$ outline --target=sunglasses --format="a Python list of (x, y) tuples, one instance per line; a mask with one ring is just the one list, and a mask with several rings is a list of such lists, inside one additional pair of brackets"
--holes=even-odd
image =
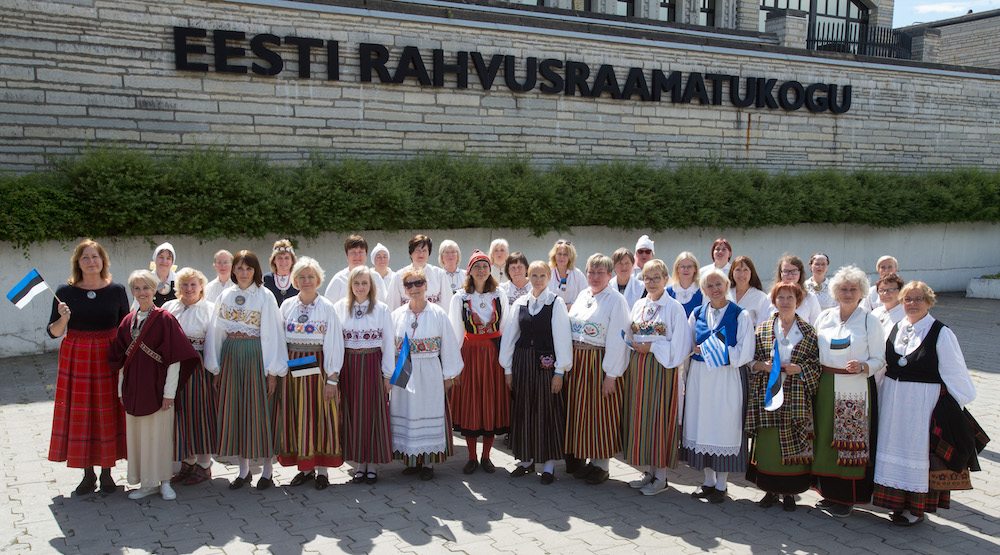
[(556, 242), (556, 245), (572, 245), (572, 242), (568, 241), (560, 240)]
[(426, 280), (420, 279), (419, 280), (404, 282), (403, 284), (406, 289), (410, 289), (416, 287), (421, 287), (426, 284)]

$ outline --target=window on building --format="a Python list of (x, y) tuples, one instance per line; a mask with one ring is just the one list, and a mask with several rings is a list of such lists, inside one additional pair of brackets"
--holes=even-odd
[(665, 21), (670, 21), (672, 22), (677, 21), (676, 11), (677, 7), (677, 0), (660, 0), (660, 9), (658, 19)]
[(808, 12), (808, 43), (807, 48), (814, 49), (822, 48), (825, 43), (831, 49), (840, 48), (833, 43), (838, 44), (857, 41), (866, 34), (869, 18), (869, 9), (859, 0), (761, 0), (759, 30), (764, 31), (767, 14), (773, 11), (787, 9)]
[(699, 12), (699, 24), (703, 26), (716, 27), (716, 0), (701, 0), (701, 6)]
[(636, 0), (617, 0), (617, 15), (622, 16), (626, 16), (633, 17), (636, 15), (635, 10), (636, 4)]

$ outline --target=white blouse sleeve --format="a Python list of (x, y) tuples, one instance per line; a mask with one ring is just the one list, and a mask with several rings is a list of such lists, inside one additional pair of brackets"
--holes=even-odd
[(324, 295), (331, 303), (335, 303), (347, 297), (346, 296), (345, 282), (340, 280), (336, 274), (331, 280), (326, 289)]
[(937, 342), (937, 350), (940, 375), (950, 395), (963, 407), (975, 400), (976, 396), (976, 390), (970, 375), (962, 352), (956, 336), (949, 327), (943, 327), (940, 332)]
[(464, 342), (465, 328), (464, 322), (462, 316), (462, 305), (463, 295), (453, 295), (448, 308), (448, 317), (451, 329), (450, 331), (457, 340), (458, 346), (460, 350)]
[(270, 376), (285, 376), (287, 372), (288, 353), (286, 345), (283, 320), (274, 295), (268, 289), (261, 287), (258, 293), (265, 295), (261, 311), (260, 336), (262, 356), (265, 373)]
[(556, 359), (556, 374), (564, 374), (570, 371), (573, 361), (572, 335), (570, 322), (566, 305), (563, 299), (556, 297), (553, 302), (552, 321), (552, 331), (553, 343)]
[(512, 310), (511, 309), (510, 300), (504, 289), (498, 287), (497, 294), (500, 300), (500, 307), (501, 313), (500, 328), (502, 332), (505, 329), (507, 321), (510, 319)]
[(343, 365), (345, 344), (344, 346), (343, 329), (341, 320), (337, 312), (333, 307), (333, 303), (328, 303), (327, 331), (324, 337), (323, 350), (324, 364), (323, 368), (327, 376), (340, 373)]
[(464, 367), (464, 363), (461, 356), (461, 348), (452, 329), (453, 327), (442, 309), (439, 321), (441, 338), (442, 342), (440, 356), (442, 372), (444, 379), (451, 379), (459, 375)]
[[(868, 376), (873, 377), (877, 375), (886, 365), (886, 342), (884, 329), (877, 317), (868, 312), (861, 313), (865, 319), (867, 341), (868, 359), (863, 361), (868, 365)], [(835, 306), (833, 310), (838, 310)]]
[(737, 342), (735, 346), (729, 347), (730, 361), (730, 365), (737, 368), (749, 363), (753, 359), (755, 351), (755, 330), (753, 321), (747, 311), (741, 311), (737, 319)]
[(510, 314), (510, 317), (506, 317), (503, 324), (499, 355), (499, 362), (505, 374), (512, 374), (513, 354), (516, 342), (520, 338), (519, 311), (523, 309), (527, 310), (527, 306), (516, 303), (513, 306), (505, 307), (505, 316)]
[(670, 302), (663, 306), (668, 312), (663, 319), (671, 333), (665, 340), (655, 341), (650, 344), (650, 349), (657, 361), (666, 368), (677, 368), (689, 355), (692, 348), (692, 338), (683, 307), (676, 302), (677, 307), (671, 307)]
[(384, 378), (391, 378), (395, 370), (395, 335), (394, 324), (391, 312), (386, 304), (380, 302), (376, 304), (375, 312), (378, 314), (377, 324), (382, 331), (382, 342), (381, 346), (382, 354), (382, 358), (381, 371)]
[(803, 317), (810, 325), (814, 326), (822, 310), (818, 299), (815, 294), (807, 293), (805, 301), (803, 303)]
[(631, 317), (625, 299), (620, 295), (613, 295), (608, 301), (616, 303), (610, 315), (605, 342), (605, 354), (602, 363), (602, 368), (607, 376), (617, 378), (622, 376), (627, 368), (629, 360), (629, 350), (622, 337), (622, 333), (631, 328)]
[(221, 301), (215, 305), (208, 325), (203, 352), (203, 359), (206, 370), (215, 375), (220, 374), (220, 362), (222, 346), (222, 342), (226, 337), (226, 333), (218, 313), (224, 306)]
[(406, 296), (403, 288), (401, 278), (398, 272), (392, 274), (390, 279), (386, 287), (386, 303), (390, 311), (390, 314), (402, 305), (400, 299)]
[(449, 307), (453, 296), (451, 287), (447, 275), (446, 271), (438, 267), (434, 267), (438, 275), (437, 282), (439, 286), (439, 292), (441, 300), (441, 304), (440, 305), (442, 308)]

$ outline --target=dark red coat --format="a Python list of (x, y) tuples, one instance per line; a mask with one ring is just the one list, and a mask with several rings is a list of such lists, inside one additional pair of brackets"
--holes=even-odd
[[(181, 363), (177, 391), (182, 388), (193, 371), (202, 364), (199, 354), (195, 351), (175, 317), (165, 310), (153, 307), (144, 325), (140, 339), (133, 348), (134, 353), (125, 368), (122, 389), (122, 399), (126, 413), (135, 416), (144, 416), (152, 414), (161, 409), (168, 365), (177, 362)], [(115, 374), (125, 364), (130, 346), (133, 342), (131, 331), (135, 316), (134, 311), (127, 314), (121, 322), (109, 352), (109, 361)]]

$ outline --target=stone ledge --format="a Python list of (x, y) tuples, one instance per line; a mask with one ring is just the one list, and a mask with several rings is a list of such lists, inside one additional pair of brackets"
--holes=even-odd
[(971, 298), (1000, 299), (1000, 279), (972, 278), (966, 290), (966, 297)]

